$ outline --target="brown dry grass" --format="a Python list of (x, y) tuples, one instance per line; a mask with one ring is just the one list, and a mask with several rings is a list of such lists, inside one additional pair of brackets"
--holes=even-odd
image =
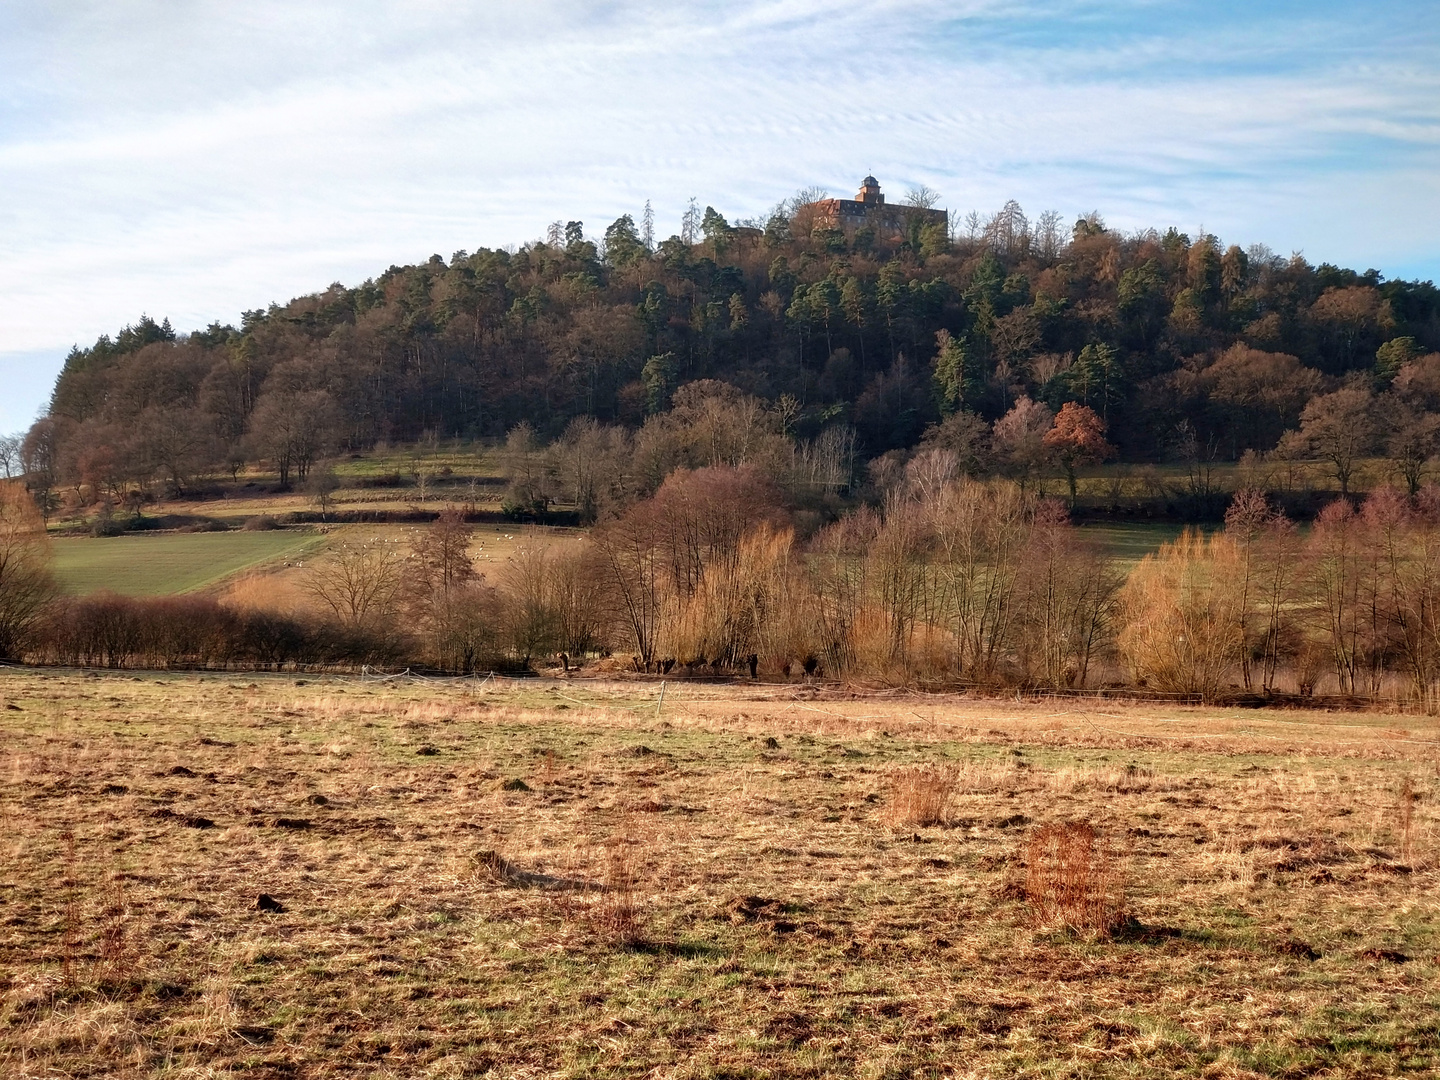
[(1122, 865), (1104, 836), (1088, 822), (1064, 822), (1045, 825), (1033, 830), (1027, 845), (1025, 893), (1041, 925), (1056, 925), (1075, 932), (1108, 936), (1125, 921), (1125, 877)]
[(898, 768), (891, 775), (891, 796), (886, 808), (886, 820), (894, 826), (934, 826), (948, 823), (951, 802), (960, 783), (959, 770), (953, 765), (928, 764)]
[[(653, 684), (524, 681), (468, 683), (39, 672), (0, 671), (0, 775), (0, 1074), (11, 1076), (1155, 1076), (1373, 1076), (1440, 1069), (1434, 720), (1396, 715), (1310, 714), (822, 692), (802, 687), (723, 688), (671, 682), (661, 711)], [(1022, 886), (1044, 828), (1086, 821), (1126, 854), (1128, 920), (1108, 938), (1040, 925)], [(933, 766), (954, 777), (942, 825), (891, 825), (892, 776)], [(285, 910), (256, 910), (262, 892)]]

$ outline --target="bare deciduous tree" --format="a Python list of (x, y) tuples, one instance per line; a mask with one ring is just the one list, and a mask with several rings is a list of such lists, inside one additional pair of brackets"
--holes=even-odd
[(434, 625), (445, 622), (451, 608), (462, 591), (477, 579), (469, 551), (473, 532), (458, 507), (446, 507), (431, 526), (414, 538), (406, 565), (405, 593), (408, 606), (418, 618)]
[(1347, 496), (1356, 461), (1373, 448), (1376, 435), (1373, 394), (1366, 386), (1350, 385), (1334, 392), (1311, 400), (1301, 414), (1299, 430), (1287, 433), (1281, 447), (1292, 453), (1318, 456), (1329, 463), (1343, 495)]
[(21, 468), (21, 454), (22, 436), (17, 434), (0, 436), (0, 468), (4, 473), (4, 479), (13, 479)]
[(43, 520), (33, 500), (20, 483), (8, 481), (0, 484), (0, 659), (18, 658), (22, 654), (30, 632), (54, 593), (54, 585), (48, 566), (50, 550)]
[(402, 583), (403, 556), (396, 546), (379, 537), (365, 542), (342, 541), (314, 570), (306, 585), (307, 591), (331, 609), (344, 624), (357, 629), (369, 629), (392, 617), (397, 609)]
[(322, 390), (287, 392), (278, 390), (262, 395), (251, 418), (251, 438), (254, 449), (273, 461), (282, 486), (289, 486), (292, 473), (301, 481), (305, 480), (312, 464), (322, 455), (333, 440), (339, 414), (329, 393)]
[(1046, 405), (1022, 396), (1009, 411), (994, 424), (991, 436), (995, 457), (1002, 467), (1025, 487), (1030, 479), (1040, 470), (1047, 458), (1044, 440), (1053, 423), (1054, 415)]

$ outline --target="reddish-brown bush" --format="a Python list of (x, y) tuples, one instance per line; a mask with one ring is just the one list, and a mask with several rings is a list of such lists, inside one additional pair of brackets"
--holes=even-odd
[(1033, 831), (1027, 846), (1025, 893), (1041, 925), (1060, 926), (1077, 932), (1107, 935), (1123, 922), (1125, 917), (1125, 883), (1122, 865), (1092, 824), (1077, 822), (1046, 825)]
[(347, 668), (392, 662), (404, 654), (403, 641), (379, 631), (348, 626), (333, 620), (307, 619), (270, 612), (237, 610), (209, 597), (173, 597), (141, 598), (100, 593), (53, 603), (33, 637), (28, 656), (32, 660), (76, 666), (115, 668), (267, 668), (279, 670), (288, 666), (323, 666)]

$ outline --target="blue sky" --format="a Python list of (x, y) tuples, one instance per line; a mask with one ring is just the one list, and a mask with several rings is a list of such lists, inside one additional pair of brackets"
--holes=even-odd
[(1013, 196), (1031, 213), (1100, 211), (1112, 226), (1206, 228), (1224, 239), (1403, 277), (1440, 278), (1440, 5), (1428, 0), (1365, 2), (1073, 2), (1069, 0), (791, 0), (547, 2), (224, 0), (0, 0), (0, 433), (26, 426), (43, 406), (65, 351), (148, 313), (186, 330), (338, 282), (354, 284), (394, 263), (534, 239), (551, 219), (583, 219), (590, 232), (652, 200), (662, 236), (675, 231), (689, 196), (732, 217), (756, 215), (802, 186), (848, 194), (872, 170), (890, 193), (928, 183), (951, 209), (991, 212)]

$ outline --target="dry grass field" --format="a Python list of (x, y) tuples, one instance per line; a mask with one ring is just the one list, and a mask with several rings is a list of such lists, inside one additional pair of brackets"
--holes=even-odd
[[(367, 682), (360, 679), (10, 671), (0, 671), (0, 1073), (9, 1076), (463, 1077), (1050, 1077), (1434, 1075), (1440, 1068), (1436, 722), (1426, 717), (1219, 710), (1105, 702), (995, 700), (681, 683), (607, 681)], [(1040, 892), (1045, 874), (1084, 884), (1086, 868), (1043, 863), (1064, 823), (1093, 825), (1112, 930), (1073, 929)]]

